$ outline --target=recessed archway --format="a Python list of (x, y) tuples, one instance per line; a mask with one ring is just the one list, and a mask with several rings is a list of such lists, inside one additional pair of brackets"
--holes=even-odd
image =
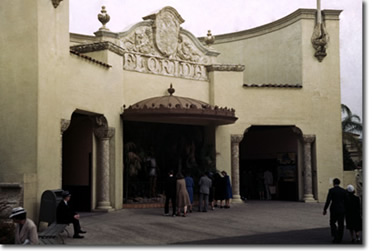
[[(245, 131), (243, 139), (240, 143), (240, 194), (243, 199), (269, 199), (298, 201), (300, 198), (300, 187), (301, 177), (299, 155), (301, 155), (299, 140), (302, 135), (301, 130), (294, 126), (252, 126)], [(271, 173), (273, 182), (270, 186), (265, 185), (265, 177), (270, 177), (269, 172)]]

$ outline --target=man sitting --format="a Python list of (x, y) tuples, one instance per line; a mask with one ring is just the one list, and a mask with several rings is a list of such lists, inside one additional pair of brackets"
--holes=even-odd
[(73, 223), (74, 231), (73, 239), (74, 238), (84, 238), (84, 236), (81, 236), (80, 233), (85, 234), (83, 233), (87, 233), (81, 229), (79, 220), (81, 216), (74, 211), (71, 208), (68, 203), (71, 197), (71, 194), (67, 191), (63, 191), (62, 195), (63, 199), (59, 204), (57, 207), (57, 211), (56, 216), (58, 225), (59, 224), (66, 224)]

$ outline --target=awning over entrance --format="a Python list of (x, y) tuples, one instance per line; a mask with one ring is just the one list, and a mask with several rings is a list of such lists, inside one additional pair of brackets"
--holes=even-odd
[(169, 95), (158, 97), (149, 98), (132, 105), (127, 108), (124, 105), (124, 111), (122, 115), (123, 120), (128, 121), (134, 121), (181, 124), (202, 125), (221, 125), (232, 124), (238, 119), (235, 115), (235, 109), (224, 107), (212, 106), (207, 103), (195, 99), (177, 96), (172, 95), (175, 91), (171, 84), (169, 90), (168, 88)]

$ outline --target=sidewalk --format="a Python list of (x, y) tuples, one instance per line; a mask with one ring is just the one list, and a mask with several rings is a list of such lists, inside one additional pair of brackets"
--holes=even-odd
[[(80, 221), (83, 229), (88, 232), (83, 239), (75, 239), (64, 236), (66, 245), (86, 245), (90, 246), (103, 245), (142, 245), (175, 245), (180, 246), (191, 245), (240, 244), (238, 245), (261, 244), (270, 245), (274, 244), (295, 245), (311, 244), (332, 245), (329, 226), (329, 214), (322, 216), (323, 203), (310, 203), (274, 201), (249, 201), (242, 204), (232, 204), (231, 209), (222, 209), (218, 208), (213, 211), (203, 212), (197, 212), (195, 206), (193, 212), (184, 217), (163, 216), (163, 208), (137, 209), (125, 209), (107, 213), (90, 213), (82, 214)], [(350, 240), (349, 233), (345, 231), (343, 243), (349, 244)], [(68, 232), (73, 233), (73, 229), (70, 224)]]

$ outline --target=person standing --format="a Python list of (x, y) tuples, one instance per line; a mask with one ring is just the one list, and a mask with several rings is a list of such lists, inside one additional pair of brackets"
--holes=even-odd
[(230, 208), (230, 199), (232, 199), (233, 198), (232, 193), (232, 189), (231, 185), (230, 178), (225, 171), (223, 171), (221, 172), (225, 181), (225, 189), (226, 191), (225, 196), (226, 194), (225, 200), (225, 204), (224, 208)]
[(84, 236), (79, 235), (87, 233), (81, 229), (80, 222), (80, 215), (73, 210), (70, 206), (69, 203), (71, 196), (71, 194), (67, 191), (63, 191), (62, 194), (62, 198), (63, 198), (57, 207), (56, 215), (57, 223), (64, 224), (68, 224), (72, 223), (73, 224), (74, 232), (73, 238), (84, 238)]
[(173, 174), (173, 172), (172, 170), (168, 172), (168, 176), (165, 182), (165, 195), (166, 197), (164, 209), (164, 215), (167, 216), (169, 215), (169, 200), (171, 200), (172, 204), (172, 209), (173, 211), (172, 216), (176, 216), (176, 188), (176, 179)]
[[(201, 210), (203, 206), (203, 212), (207, 212), (208, 211), (209, 195), (210, 189), (212, 185), (212, 181), (211, 180), (208, 176), (208, 172), (207, 172), (200, 178), (199, 183), (200, 188), (199, 193), (199, 213)], [(204, 202), (204, 206), (203, 204)]]
[(271, 171), (267, 169), (264, 173), (264, 183), (265, 187), (266, 197), (267, 200), (271, 200), (272, 199), (270, 191), (270, 187), (273, 183), (273, 176)]
[(340, 187), (340, 181), (337, 177), (333, 181), (333, 188), (329, 189), (326, 202), (323, 211), (323, 215), (326, 215), (328, 207), (330, 206), (330, 220), (331, 234), (333, 238), (333, 243), (341, 243), (343, 237), (344, 229), (345, 208), (346, 190)]
[(14, 223), (16, 223), (15, 234), (15, 244), (27, 245), (28, 244), (33, 245), (38, 244), (39, 240), (38, 239), (37, 227), (36, 226), (32, 220), (27, 218), (27, 214), (26, 210), (22, 207), (17, 207), (12, 209), (12, 214), (8, 217), (13, 220)]
[(177, 206), (178, 210), (177, 215), (178, 216), (182, 215), (180, 214), (181, 208), (183, 211), (183, 217), (186, 217), (187, 211), (187, 207), (191, 204), (190, 202), (189, 195), (186, 188), (186, 183), (183, 175), (181, 174), (183, 173), (178, 173), (177, 176)]
[(190, 202), (189, 208), (189, 212), (192, 212), (193, 206), (193, 193), (194, 181), (192, 177), (188, 174), (187, 174), (185, 178), (186, 186), (187, 191), (189, 196)]
[(356, 242), (359, 243), (361, 242), (360, 236), (360, 232), (362, 228), (361, 205), (359, 197), (355, 196), (355, 190), (354, 186), (350, 185), (348, 185), (346, 189), (347, 191), (346, 201), (345, 208), (346, 228), (350, 231), (350, 233), (352, 240), (351, 242), (354, 243)]
[(226, 181), (223, 176), (220, 176), (223, 174), (221, 174), (217, 171), (214, 176), (214, 180), (213, 180), (215, 188), (215, 195), (214, 193), (215, 201), (215, 206), (218, 207), (218, 201), (220, 201), (219, 206), (221, 208), (223, 208), (223, 201), (225, 200), (226, 196)]

